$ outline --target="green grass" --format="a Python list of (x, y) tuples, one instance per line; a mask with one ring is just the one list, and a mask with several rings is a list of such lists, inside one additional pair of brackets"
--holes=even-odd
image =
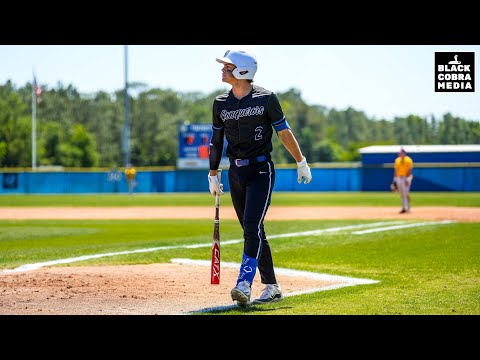
[[(311, 236), (270, 239), (275, 266), (315, 272), (380, 280), (377, 284), (355, 286), (286, 298), (281, 302), (269, 305), (225, 311), (219, 314), (309, 314), (438, 314), (442, 315), (459, 314), (480, 314), (480, 222), (406, 228), (394, 231), (355, 235), (348, 231)], [(26, 264), (90, 254), (122, 251), (153, 247), (189, 244), (210, 243), (214, 223), (210, 220), (53, 221), (12, 221), (0, 220), (0, 268), (7, 269)], [(172, 258), (210, 259), (212, 248), (208, 247), (189, 249), (182, 248), (135, 254), (107, 257), (58, 266), (106, 265), (111, 264), (143, 264), (167, 262)], [(366, 223), (368, 221), (269, 221), (265, 224), (268, 235)], [(243, 237), (238, 221), (224, 220), (221, 225), (222, 241)], [(239, 262), (244, 244), (222, 245), (222, 261)], [(253, 286), (260, 286), (258, 273)]]
[[(214, 200), (207, 190), (205, 193), (172, 193), (150, 194), (135, 194), (131, 197), (127, 194), (95, 195), (0, 195), (0, 207), (23, 206), (148, 206), (211, 206)], [(400, 202), (398, 193), (382, 192), (273, 192), (272, 206), (398, 206)], [(412, 206), (455, 206), (480, 207), (480, 192), (411, 192)], [(222, 205), (231, 206), (231, 199), (228, 192), (221, 200)]]

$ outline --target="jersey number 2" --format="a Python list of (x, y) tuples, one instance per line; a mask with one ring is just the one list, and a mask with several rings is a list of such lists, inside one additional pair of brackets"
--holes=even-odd
[(258, 126), (255, 130), (256, 134), (255, 136), (255, 140), (261, 140), (262, 138), (262, 132), (263, 128), (262, 126)]

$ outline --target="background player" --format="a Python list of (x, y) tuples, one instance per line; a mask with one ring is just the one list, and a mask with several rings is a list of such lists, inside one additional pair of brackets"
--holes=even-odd
[(137, 184), (136, 179), (136, 169), (129, 163), (124, 171), (126, 178), (128, 187), (128, 191), (129, 195), (132, 195), (134, 189)]
[(410, 189), (413, 178), (412, 169), (413, 171), (413, 161), (410, 157), (406, 155), (406, 151), (402, 147), (395, 160), (394, 167), (394, 176), (393, 181), (396, 182), (397, 186), (401, 199), (402, 208), (400, 213), (405, 213), (410, 211)]
[(257, 61), (255, 56), (250, 52), (230, 50), (215, 60), (224, 65), (222, 71), (222, 81), (231, 85), (231, 90), (216, 97), (213, 104), (212, 125), (213, 131), (209, 151), (210, 172), (208, 178), (210, 191), (214, 196), (217, 192), (223, 196), (223, 184), (218, 183), (217, 172), (221, 159), (225, 135), (228, 142), (226, 153), (230, 160), (230, 167), (228, 173), (231, 197), (238, 219), (243, 229), (244, 243), (242, 260), (236, 285), (231, 291), (232, 300), (243, 306), (250, 304), (251, 287), (258, 267), (262, 283), (266, 285), (261, 295), (254, 303), (265, 303), (281, 300), (283, 296), (275, 275), (271, 250), (264, 231), (264, 219), (270, 204), (275, 180), (275, 170), (270, 154), (272, 150), (272, 135), (274, 130), (285, 147), (297, 163), (298, 182), (308, 184), (312, 178), (310, 169), (304, 157), (285, 117), (278, 99), (274, 93), (252, 83), (257, 69)]

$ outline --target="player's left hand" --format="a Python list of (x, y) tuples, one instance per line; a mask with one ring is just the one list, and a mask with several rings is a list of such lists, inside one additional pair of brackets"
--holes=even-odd
[(299, 185), (304, 179), (304, 184), (308, 184), (312, 179), (311, 171), (307, 162), (306, 158), (304, 156), (304, 158), (301, 162), (297, 162), (297, 169), (298, 181)]

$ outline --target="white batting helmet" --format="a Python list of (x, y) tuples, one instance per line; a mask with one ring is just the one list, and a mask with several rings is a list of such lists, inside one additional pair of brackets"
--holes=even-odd
[(237, 66), (232, 72), (233, 76), (238, 79), (242, 79), (253, 80), (258, 67), (256, 58), (254, 54), (244, 51), (227, 50), (223, 57), (219, 58), (216, 58), (216, 61), (223, 64), (233, 64)]

